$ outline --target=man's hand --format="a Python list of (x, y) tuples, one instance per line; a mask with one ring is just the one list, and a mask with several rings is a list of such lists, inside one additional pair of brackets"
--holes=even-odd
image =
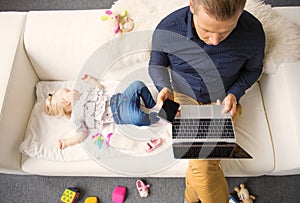
[(225, 105), (224, 112), (225, 113), (231, 112), (230, 113), (233, 118), (234, 117), (236, 113), (237, 103), (237, 101), (235, 95), (231, 94), (228, 94), (223, 101), (222, 104)]
[[(174, 101), (174, 96), (170, 89), (169, 89), (165, 87), (164, 87), (159, 93), (157, 97), (157, 104), (160, 108), (162, 107), (165, 100), (169, 99), (173, 101)], [(181, 105), (178, 109), (176, 116), (180, 116), (179, 115), (181, 111)]]
[(159, 92), (159, 93), (157, 97), (157, 105), (160, 107), (162, 107), (163, 104), (166, 99), (174, 100), (174, 97), (170, 89), (169, 89), (165, 87)]

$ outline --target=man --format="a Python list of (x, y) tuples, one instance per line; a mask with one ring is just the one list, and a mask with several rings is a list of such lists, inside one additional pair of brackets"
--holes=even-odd
[[(190, 6), (178, 10), (169, 15), (160, 22), (153, 35), (152, 51), (149, 66), (149, 73), (159, 92), (157, 102), (161, 103), (168, 98), (183, 104), (193, 104), (198, 105), (211, 103), (220, 98), (225, 106), (224, 112), (230, 112), (234, 120), (241, 108), (238, 102), (247, 89), (251, 87), (257, 80), (262, 72), (265, 44), (265, 36), (261, 23), (253, 16), (244, 10), (245, 0), (190, 0)], [(190, 160), (186, 175), (186, 183), (185, 198), (187, 202), (192, 203), (200, 201), (204, 203), (223, 203), (228, 202), (228, 185), (220, 166), (220, 160)]]

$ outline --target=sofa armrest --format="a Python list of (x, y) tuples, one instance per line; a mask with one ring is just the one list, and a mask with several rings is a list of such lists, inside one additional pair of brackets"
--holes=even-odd
[(265, 74), (260, 81), (266, 113), (268, 118), (274, 148), (275, 158), (275, 168), (274, 173), (282, 171), (287, 171), (291, 169), (300, 168), (300, 157), (293, 156), (300, 153), (300, 129), (299, 125), (300, 121), (299, 115), (300, 111), (299, 102), (300, 104), (300, 93), (298, 89), (300, 82), (299, 78), (300, 72), (300, 62), (295, 62), (293, 63), (286, 63), (282, 64), (280, 70), (275, 74)]
[[(299, 62), (287, 63), (281, 64), (278, 71), (273, 74), (264, 74), (260, 82), (263, 96), (266, 113), (269, 122), (270, 132), (271, 130), (275, 159), (275, 168), (271, 174), (277, 175), (299, 174), (300, 170), (300, 158), (297, 156), (292, 156), (300, 153), (300, 129), (299, 125), (300, 121), (299, 117), (300, 109), (298, 105), (300, 101), (300, 93), (298, 89), (300, 82), (299, 78), (300, 70), (299, 68), (300, 64), (300, 60)], [(297, 7), (275, 7), (273, 8), (276, 13), (300, 25), (299, 11), (300, 7), (296, 6)]]
[(0, 13), (0, 19), (1, 25), (0, 30), (1, 36), (0, 41), (2, 50), (5, 50), (0, 54), (1, 72), (1, 85), (0, 94), (1, 98), (0, 131), (0, 172), (7, 173), (22, 173), (21, 168), (21, 154), (19, 151), (19, 144), (23, 141), (29, 116), (33, 105), (35, 101), (35, 84), (37, 83), (38, 79), (28, 59), (24, 49), (23, 40), (24, 27), (27, 14), (25, 13), (11, 12)]
[(0, 31), (1, 35), (0, 40), (1, 47), (0, 62), (1, 71), (0, 78), (0, 111), (2, 108), (3, 102), (12, 66), (17, 48), (21, 34), (23, 26), (25, 22), (26, 16), (28, 14), (21, 12), (0, 12), (0, 26), (1, 24)]

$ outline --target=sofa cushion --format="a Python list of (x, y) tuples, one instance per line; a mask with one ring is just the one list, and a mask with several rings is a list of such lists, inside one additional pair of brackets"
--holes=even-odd
[(273, 146), (267, 120), (266, 117), (263, 104), (263, 97), (260, 90), (258, 83), (255, 83), (246, 93), (241, 99), (242, 111), (242, 115), (237, 120), (235, 129), (237, 136), (237, 142), (248, 152), (253, 156), (253, 159), (247, 160), (238, 159), (236, 160), (223, 160), (221, 163), (223, 169), (226, 176), (254, 176), (263, 175), (271, 172), (274, 168)]
[(293, 63), (287, 63), (283, 64), (277, 74), (271, 75), (264, 75), (261, 80), (261, 87), (264, 98), (264, 103), (266, 112), (268, 119), (274, 145), (274, 150), (276, 167), (275, 168), (274, 173), (291, 169), (300, 168), (300, 157), (296, 155), (300, 154), (300, 129), (299, 125), (300, 121), (299, 115), (300, 111), (299, 102), (300, 104), (300, 95), (299, 88), (300, 82), (299, 78), (300, 72), (299, 65), (300, 67), (300, 62)]
[[(226, 160), (222, 161), (222, 167), (226, 176), (251, 176), (262, 175), (271, 171), (274, 167), (273, 160), (273, 152), (267, 123), (263, 107), (261, 94), (257, 82), (246, 94), (241, 100), (243, 107), (243, 113), (237, 122), (236, 130), (238, 143), (250, 153), (255, 158), (251, 160)], [(85, 72), (96, 74), (103, 73), (102, 77), (107, 80), (112, 79), (120, 83), (116, 89), (110, 89), (111, 92), (120, 91), (127, 86), (128, 82), (135, 80), (137, 75), (143, 81), (147, 84), (151, 84), (151, 80), (147, 72), (147, 61), (132, 64), (131, 61), (121, 60), (114, 64), (106, 70), (96, 69), (93, 67), (100, 67), (102, 60), (96, 60), (101, 51), (97, 50), (93, 56), (87, 62), (88, 65), (84, 68)], [(90, 159), (97, 160), (99, 165), (112, 169), (108, 171), (101, 169), (97, 175), (110, 176), (111, 171), (132, 176), (137, 175), (158, 176), (162, 177), (167, 176), (184, 177), (187, 164), (187, 160), (173, 160), (162, 170), (156, 170), (151, 171), (156, 164), (152, 163), (150, 167), (135, 168), (133, 172), (128, 166), (125, 170), (116, 171), (116, 169), (98, 159), (96, 150), (93, 151), (92, 143), (88, 148), (87, 152), (91, 155)], [(55, 160), (55, 150), (59, 150), (55, 146), (58, 137), (49, 135), (45, 130), (47, 122), (41, 125), (42, 131), (37, 132), (34, 140), (42, 143), (37, 144), (43, 147), (47, 146), (51, 143), (53, 148), (48, 148), (46, 154), (43, 150), (37, 151), (31, 151), (30, 146), (26, 149), (28, 154), (33, 158), (26, 159), (22, 168), (28, 172), (41, 173), (46, 172), (42, 165), (37, 168), (29, 165), (33, 163), (43, 162), (51, 165), (51, 161)], [(56, 171), (45, 173), (48, 174), (64, 174), (68, 172), (63, 170), (68, 166), (74, 165), (74, 162), (90, 163), (90, 161), (82, 159), (82, 154), (76, 157), (76, 152), (72, 158), (70, 155), (75, 148), (65, 152), (61, 152), (60, 156), (64, 155), (63, 159), (57, 155), (58, 160), (68, 160), (66, 164), (53, 163), (53, 166), (59, 166)], [(95, 164), (90, 164), (96, 167), (87, 169), (85, 168), (76, 169), (76, 173), (81, 174), (85, 173), (93, 175), (99, 166), (95, 166)], [(55, 87), (46, 89), (42, 94), (37, 90), (37, 96), (44, 96)], [(126, 129), (122, 128), (121, 131), (126, 133)], [(90, 142), (88, 138), (84, 146)], [(42, 119), (37, 115), (35, 119)], [(170, 143), (169, 137), (166, 137), (168, 141)], [(33, 155), (28, 152), (35, 152)], [(37, 128), (31, 128), (27, 128), (37, 130)], [(28, 143), (26, 138), (24, 143)], [(51, 82), (55, 84), (60, 82)], [(79, 146), (75, 146), (77, 150)], [(82, 148), (79, 152), (82, 153)], [(138, 134), (137, 136), (143, 136)], [(47, 141), (44, 143), (41, 141)]]
[[(226, 177), (247, 176), (254, 176), (263, 175), (273, 170), (274, 166), (273, 150), (271, 140), (263, 107), (259, 87), (256, 83), (246, 94), (241, 101), (243, 108), (243, 115), (238, 119), (236, 128), (237, 134), (237, 142), (251, 154), (255, 158), (251, 160), (222, 160), (221, 165)], [(51, 175), (66, 175), (97, 176), (134, 176), (134, 174), (124, 174), (122, 171), (116, 172), (115, 169), (111, 169), (93, 159), (85, 160), (75, 160), (66, 162), (56, 161), (52, 161), (44, 159), (29, 158), (23, 157), (22, 169), (27, 172), (36, 174)], [(173, 164), (160, 171), (148, 171), (145, 167), (146, 172), (143, 176), (152, 177), (184, 177), (185, 175), (187, 164), (187, 160), (174, 160)], [(135, 175), (142, 176), (141, 171)], [(48, 169), (52, 167), (52, 171)], [(72, 171), (68, 170), (72, 167)]]
[(37, 74), (41, 80), (70, 80), (75, 81), (80, 71), (88, 57), (103, 43), (107, 41), (108, 36), (104, 34), (108, 32), (107, 23), (101, 20), (101, 15), (104, 15), (104, 10), (89, 10), (81, 11), (78, 10), (74, 11), (32, 11), (28, 13), (26, 24), (26, 28), (24, 36), (24, 42), (27, 53)]

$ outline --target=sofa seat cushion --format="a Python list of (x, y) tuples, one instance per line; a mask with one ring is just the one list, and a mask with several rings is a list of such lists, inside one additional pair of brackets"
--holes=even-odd
[(237, 143), (253, 156), (253, 159), (245, 160), (240, 159), (234, 160), (224, 160), (221, 162), (224, 173), (228, 176), (252, 176), (263, 175), (270, 172), (274, 169), (274, 158), (272, 141), (264, 109), (263, 100), (259, 85), (256, 82), (246, 93), (242, 98), (240, 102), (242, 106), (242, 115), (237, 120), (235, 129), (237, 136)]
[(300, 129), (299, 125), (300, 121), (299, 114), (300, 116), (300, 109), (299, 105), (300, 101), (299, 81), (300, 69), (300, 62), (295, 62), (293, 63), (287, 63), (283, 64), (277, 74), (271, 75), (264, 75), (261, 81), (261, 88), (263, 93), (266, 112), (268, 118), (274, 145), (274, 150), (276, 167), (273, 173), (278, 173), (290, 169), (293, 174), (293, 169), (300, 168), (300, 157), (298, 156), (300, 153)]
[[(166, 177), (184, 177), (187, 165), (187, 160), (175, 160), (172, 156), (172, 152), (166, 152), (170, 154), (170, 158), (164, 168), (159, 170), (156, 166), (160, 166), (162, 159), (156, 159), (160, 162), (145, 163), (142, 167), (126, 168), (126, 170), (119, 170), (108, 165), (100, 160), (95, 155), (92, 147), (94, 144), (88, 143), (92, 140), (87, 138), (88, 141), (82, 145), (78, 145), (66, 150), (61, 151), (56, 147), (58, 136), (65, 133), (65, 127), (57, 129), (53, 128), (50, 121), (48, 127), (44, 121), (43, 125), (39, 125), (35, 124), (35, 126), (41, 126), (41, 131), (37, 132), (37, 127), (27, 129), (34, 129), (26, 132), (32, 135), (33, 132), (36, 132), (34, 139), (26, 139), (21, 146), (22, 151), (31, 157), (24, 156), (24, 161), (22, 167), (24, 171), (31, 173), (54, 175), (66, 175), (69, 173), (68, 168), (76, 168), (76, 170), (72, 170), (72, 175), (92, 175), (103, 176), (122, 175), (133, 176), (138, 175), (143, 176)], [(222, 167), (226, 176), (255, 176), (264, 174), (269, 172), (274, 168), (273, 157), (273, 151), (263, 106), (259, 87), (257, 83), (245, 94), (241, 101), (243, 108), (243, 113), (237, 122), (236, 130), (238, 143), (250, 153), (254, 158), (251, 160), (222, 160)], [(136, 75), (149, 86), (151, 86), (151, 81), (146, 71), (147, 61), (129, 66), (119, 66), (116, 64), (104, 72), (104, 78), (109, 78), (118, 81), (119, 85), (114, 88), (110, 86), (110, 92), (118, 91), (126, 86), (123, 85), (135, 79)], [(43, 102), (48, 92), (62, 85), (62, 82), (49, 82), (57, 86), (48, 87), (41, 93), (38, 87), (37, 92), (38, 98), (42, 97)], [(35, 122), (39, 122), (39, 119), (45, 118), (40, 107), (38, 110), (34, 110), (31, 120), (35, 118)], [(170, 137), (164, 136), (165, 142), (163, 146), (153, 152), (154, 155), (162, 150), (167, 149), (171, 142)], [(96, 67), (101, 60), (92, 60), (98, 55), (94, 55), (87, 63), (90, 68)], [(80, 162), (83, 165), (87, 164), (89, 167), (76, 167)], [(156, 98), (155, 88), (152, 88), (154, 98)], [(49, 84), (46, 82), (41, 82), (38, 86), (41, 84)], [(126, 129), (122, 128), (121, 130), (126, 133)], [(96, 62), (96, 64), (89, 63), (89, 61)], [(47, 170), (52, 167), (56, 170)], [(87, 150), (81, 149), (83, 145)], [(55, 135), (51, 135), (51, 131), (53, 134), (55, 129)], [(35, 144), (27, 145), (35, 141)], [(47, 119), (58, 119), (52, 117)], [(37, 104), (42, 100), (38, 99)], [(116, 74), (115, 70), (118, 70), (118, 74)], [(40, 148), (35, 148), (37, 144)], [(62, 125), (67, 124), (63, 121)], [(35, 114), (37, 111), (39, 115)], [(98, 71), (102, 72), (99, 68)]]

